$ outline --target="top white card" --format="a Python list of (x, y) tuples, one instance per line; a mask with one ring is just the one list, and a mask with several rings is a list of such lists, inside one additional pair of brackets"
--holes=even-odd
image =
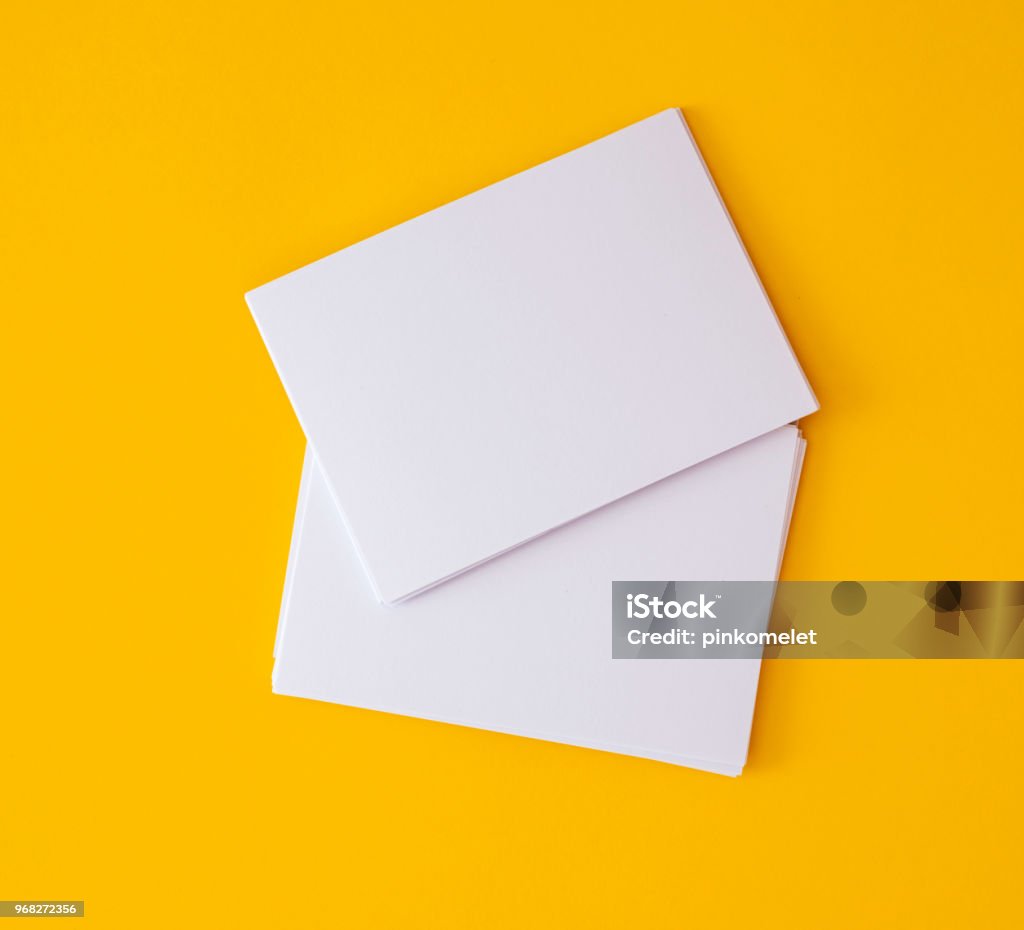
[(380, 600), (395, 603), (623, 496), (816, 410), (817, 404), (679, 111), (669, 110), (349, 247), (247, 294), (250, 308)]

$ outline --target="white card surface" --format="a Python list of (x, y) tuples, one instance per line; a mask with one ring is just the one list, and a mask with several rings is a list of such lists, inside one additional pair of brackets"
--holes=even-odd
[(753, 660), (615, 660), (611, 658), (611, 581), (645, 579), (776, 579), (804, 448), (796, 427), (784, 427), (609, 505), (394, 608), (375, 600), (320, 469), (307, 449), (282, 608), (274, 674), (275, 692), (656, 759), (732, 775), (739, 774), (746, 757), (759, 669)]
[(247, 294), (248, 303), (377, 594), (386, 603), (395, 603), (634, 491), (808, 414), (818, 407), (678, 110), (669, 110), (345, 249)]

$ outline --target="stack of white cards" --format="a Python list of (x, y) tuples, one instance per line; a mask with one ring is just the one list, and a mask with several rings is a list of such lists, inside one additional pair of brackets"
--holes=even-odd
[(805, 443), (793, 423), (817, 405), (678, 110), (671, 109), (348, 248), (249, 293), (249, 305), (308, 440), (278, 633), (273, 681), (276, 692), (645, 757), (736, 775), (745, 762), (760, 664), (751, 660), (634, 661), (611, 658), (611, 582), (638, 579), (774, 580), (781, 560)]

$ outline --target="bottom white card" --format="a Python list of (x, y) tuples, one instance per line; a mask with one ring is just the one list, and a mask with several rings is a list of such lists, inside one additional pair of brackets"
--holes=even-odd
[(631, 495), (397, 606), (382, 606), (373, 593), (327, 485), (308, 449), (304, 465), (279, 627), (273, 683), (275, 692), (648, 758), (727, 774), (738, 775), (746, 759), (760, 664), (757, 660), (616, 660), (611, 657), (611, 582), (632, 579), (756, 580), (777, 578), (805, 444), (796, 427), (784, 427)]

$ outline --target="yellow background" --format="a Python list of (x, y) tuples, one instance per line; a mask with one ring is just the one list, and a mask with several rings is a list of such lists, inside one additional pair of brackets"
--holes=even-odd
[(1022, 463), (1022, 18), (1016, 3), (531, 2), (512, 4), (19, 3), (6, 8), (0, 41), (2, 210), (3, 562), (0, 764), (0, 897), (85, 898), (92, 926), (571, 926), (749, 924), (813, 927), (1015, 925), (1019, 919), (1024, 664), (1014, 663), (770, 663), (765, 670), (748, 771), (737, 781), (616, 756), (271, 696), (271, 650), (304, 441), (242, 299), (244, 291), (331, 251), (666, 107), (681, 104), (823, 406), (805, 425), (810, 447), (785, 567), (786, 578), (1022, 577)]

